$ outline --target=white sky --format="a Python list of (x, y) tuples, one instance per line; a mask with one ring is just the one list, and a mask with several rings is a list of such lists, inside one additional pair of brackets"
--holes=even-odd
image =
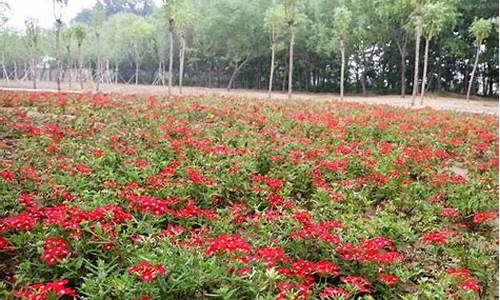
[[(24, 23), (27, 18), (32, 18), (37, 19), (40, 26), (44, 28), (51, 28), (54, 23), (53, 7), (52, 0), (6, 0), (10, 7), (10, 12), (8, 25), (15, 28), (22, 30), (24, 29)], [(69, 5), (63, 10), (63, 20), (67, 23), (74, 17), (84, 8), (91, 8), (96, 2), (96, 0), (69, 0)], [(156, 0), (153, 2), (158, 3), (161, 1)]]

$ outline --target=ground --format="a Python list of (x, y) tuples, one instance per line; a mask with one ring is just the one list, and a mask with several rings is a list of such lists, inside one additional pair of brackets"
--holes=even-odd
[[(460, 95), (439, 96), (430, 94), (424, 100), (424, 107), (429, 107), (435, 109), (477, 113), (498, 114), (499, 110), (499, 102), (494, 99), (485, 100), (481, 98), (477, 97), (468, 102)], [(230, 92), (222, 88), (186, 87), (183, 90), (185, 95), (227, 96), (263, 99), (267, 99), (267, 91), (234, 89)], [(348, 101), (375, 104), (384, 104), (405, 107), (411, 107), (411, 95), (406, 96), (404, 99), (397, 95), (387, 95), (383, 96), (377, 95), (370, 96), (352, 95), (347, 95), (344, 100)], [(139, 85), (113, 84), (101, 84), (101, 90), (106, 92), (133, 93), (164, 95), (167, 91), (167, 87), (163, 86)], [(329, 93), (304, 93), (298, 92), (294, 94), (294, 99), (301, 100), (329, 101), (338, 99), (340, 95)], [(17, 89), (30, 89), (33, 85), (28, 81), (11, 81), (8, 83), (4, 81), (0, 81), (0, 88)], [(45, 90), (54, 90), (56, 86), (55, 82), (39, 82), (38, 87)], [(282, 92), (273, 92), (272, 99), (287, 99), (287, 94)], [(66, 82), (62, 84), (63, 89), (78, 91), (80, 85), (73, 83), (71, 90)], [(91, 85), (86, 85), (85, 89), (89, 91), (95, 87)], [(179, 89), (174, 86), (173, 93), (179, 95)], [(419, 109), (423, 107), (417, 104), (414, 108)]]

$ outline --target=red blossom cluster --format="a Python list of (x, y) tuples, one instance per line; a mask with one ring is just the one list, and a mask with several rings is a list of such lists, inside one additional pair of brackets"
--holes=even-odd
[(233, 253), (238, 251), (240, 252), (247, 253), (251, 252), (252, 248), (246, 240), (239, 235), (235, 234), (221, 234), (210, 242), (208, 250), (204, 253), (208, 256), (212, 256), (218, 252), (229, 253)]
[(186, 175), (187, 175), (189, 180), (196, 184), (204, 184), (209, 185), (213, 184), (213, 181), (209, 179), (200, 173), (197, 169), (193, 168), (189, 168), (185, 170)]
[(424, 244), (428, 244), (445, 245), (448, 240), (448, 238), (453, 237), (458, 235), (458, 232), (451, 230), (442, 230), (438, 231), (435, 231), (429, 232), (422, 237), (421, 239)]
[(476, 213), (473, 217), (473, 223), (478, 223), (485, 222), (498, 218), (498, 211), (490, 211), (488, 212), (484, 212)]
[(42, 261), (43, 261), (49, 265), (53, 265), (57, 264), (61, 260), (62, 260), (72, 253), (67, 247), (69, 245), (66, 241), (60, 238), (49, 238), (44, 241), (44, 252), (41, 257)]
[(361, 276), (356, 276), (348, 275), (348, 276), (340, 278), (342, 282), (352, 284), (359, 292), (366, 293), (371, 293), (369, 286), (373, 285), (370, 281)]
[(21, 290), (14, 291), (14, 296), (21, 299), (26, 300), (38, 300), (53, 299), (53, 296), (62, 297), (66, 295), (75, 298), (76, 296), (76, 291), (73, 289), (66, 286), (70, 283), (68, 279), (63, 279), (52, 282), (46, 283), (41, 283), (23, 286)]
[(343, 259), (349, 261), (354, 260), (360, 263), (367, 263), (371, 262), (391, 264), (402, 259), (402, 255), (396, 251), (392, 241), (383, 237), (376, 237), (366, 241), (361, 240), (359, 247), (349, 243), (346, 243), (338, 247), (337, 254)]
[(453, 268), (446, 272), (450, 275), (463, 280), (458, 286), (462, 289), (468, 291), (480, 291), (483, 287), (478, 284), (476, 279), (472, 277), (469, 270), (465, 268), (455, 269), (457, 268)]
[(309, 213), (305, 211), (299, 211), (294, 214), (293, 217), (295, 220), (302, 224), (302, 228), (298, 231), (293, 232), (289, 237), (296, 239), (305, 239), (316, 238), (327, 243), (334, 244), (336, 245), (340, 243), (340, 239), (337, 234), (331, 233), (331, 229), (337, 229), (341, 228), (341, 223), (338, 221), (329, 221), (316, 224), (312, 222), (312, 219)]
[(342, 297), (344, 299), (349, 299), (351, 296), (348, 292), (341, 288), (337, 287), (327, 287), (320, 293), (320, 297), (325, 298), (338, 298)]
[(250, 176), (250, 180), (251, 179), (259, 183), (262, 182), (266, 184), (270, 189), (277, 191), (277, 190), (281, 190), (283, 188), (284, 180), (279, 178), (273, 178), (268, 176), (255, 174)]
[(137, 274), (142, 281), (152, 281), (158, 277), (160, 275), (161, 275), (165, 274), (165, 270), (163, 266), (161, 265), (152, 265), (150, 262), (146, 261), (141, 261), (139, 264), (129, 269), (128, 272), (130, 274)]

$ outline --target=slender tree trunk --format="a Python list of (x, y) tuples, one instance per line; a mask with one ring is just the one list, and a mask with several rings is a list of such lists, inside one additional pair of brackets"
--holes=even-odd
[(139, 64), (136, 60), (135, 67), (135, 85), (138, 85), (139, 73)]
[(183, 90), (182, 91), (183, 86), (184, 64), (185, 56), (185, 38), (183, 34), (181, 34), (180, 39), (180, 47), (179, 68), (179, 92), (182, 96)]
[(402, 46), (399, 47), (400, 53), (400, 58), (401, 78), (401, 98), (405, 98), (406, 94), (406, 74), (407, 70), (406, 57), (406, 42), (404, 42)]
[(248, 62), (249, 58), (247, 57), (240, 65), (236, 67), (230, 78), (229, 82), (227, 86), (227, 91), (230, 92), (234, 82), (239, 72), (244, 65)]
[(422, 24), (421, 16), (417, 16), (416, 23), (416, 46), (415, 53), (414, 78), (413, 83), (412, 102), (412, 106), (416, 105), (415, 104), (415, 100), (417, 96), (418, 92), (419, 67), (420, 42), (421, 36)]
[(173, 30), (174, 22), (171, 18), (169, 21), (168, 41), (169, 45), (169, 62), (168, 83), (168, 95), (171, 96), (172, 92), (172, 82), (173, 62)]
[(57, 72), (57, 76), (56, 80), (57, 84), (57, 91), (61, 91), (61, 83), (62, 67), (60, 49), (60, 35), (62, 23), (61, 19), (57, 19), (56, 22), (56, 56)]
[(436, 88), (439, 94), (440, 91), (441, 93), (442, 85), (442, 81), (441, 83), (442, 75), (442, 52), (441, 47), (439, 47), (438, 56), (438, 66), (437, 79)]
[(424, 62), (423, 74), (421, 75), (423, 76), (422, 81), (421, 93), (420, 98), (420, 105), (423, 105), (424, 96), (425, 92), (426, 83), (427, 79), (427, 75), (428, 57), (428, 53), (430, 41), (430, 40), (431, 39), (426, 37), (425, 42)]
[(478, 63), (479, 59), (480, 51), (480, 45), (477, 46), (477, 47), (475, 59), (471, 75), (470, 76), (467, 92), (467, 95), (466, 98), (468, 102), (470, 100), (470, 96), (472, 85), (473, 85), (474, 77)]
[(67, 60), (68, 58), (67, 67), (69, 75), (68, 82), (70, 90), (72, 87), (72, 72), (71, 55), (71, 51), (69, 46), (67, 46)]
[(100, 89), (101, 70), (101, 66), (100, 49), (100, 34), (97, 34), (97, 60), (96, 64), (97, 70), (96, 90), (99, 91)]
[(80, 85), (81, 90), (85, 89), (84, 88), (83, 83), (83, 71), (82, 73), (83, 67), (83, 58), (81, 48), (81, 44), (78, 44), (78, 74)]
[(18, 67), (16, 61), (14, 61), (14, 80), (17, 81), (19, 80), (18, 69)]
[(1, 65), (2, 63), (2, 69), (3, 75), (7, 82), (7, 84), (10, 84), (9, 76), (5, 65), (5, 55), (6, 54), (2, 53), (2, 60)]
[(291, 35), (290, 40), (289, 58), (288, 71), (288, 100), (292, 100), (293, 77), (293, 65), (294, 53), (295, 33), (295, 28), (294, 24), (289, 23), (289, 27)]
[(273, 83), (274, 70), (275, 58), (275, 54), (276, 42), (274, 41), (272, 42), (271, 51), (271, 60), (270, 73), (269, 82), (268, 93), (268, 97), (270, 100), (272, 91)]
[(31, 60), (31, 70), (33, 86), (33, 89), (37, 90), (37, 82), (36, 65), (35, 60), (33, 57)]
[(115, 63), (115, 76), (114, 80), (115, 84), (118, 84), (119, 70), (119, 68), (118, 63)]
[(345, 60), (345, 45), (343, 40), (340, 41), (341, 47), (341, 70), (340, 89), (340, 98), (342, 102), (344, 99), (344, 78)]

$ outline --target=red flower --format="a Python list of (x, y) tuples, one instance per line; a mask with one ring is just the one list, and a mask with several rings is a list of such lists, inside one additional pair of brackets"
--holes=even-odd
[(455, 218), (459, 216), (460, 214), (458, 210), (454, 208), (443, 208), (439, 214), (440, 216), (445, 217)]
[(440, 231), (436, 231), (427, 233), (427, 234), (422, 237), (422, 242), (425, 244), (431, 244), (444, 245), (447, 241), (448, 238), (451, 237), (458, 235), (458, 233), (452, 230), (442, 230)]
[(0, 174), (5, 181), (11, 181), (15, 179), (16, 178), (16, 174), (13, 172), (9, 170), (3, 170)]
[(378, 279), (379, 282), (390, 284), (395, 284), (399, 282), (399, 278), (397, 276), (390, 274), (385, 274), (381, 273), (383, 274), (379, 274)]
[(159, 265), (153, 266), (150, 262), (146, 261), (141, 261), (139, 264), (129, 269), (128, 272), (130, 274), (138, 274), (140, 279), (143, 281), (151, 281), (155, 279), (160, 275), (161, 275), (165, 274), (165, 270), (163, 266)]
[(236, 234), (231, 235), (221, 234), (220, 236), (210, 242), (210, 245), (208, 249), (205, 253), (207, 256), (211, 256), (220, 251), (221, 252), (230, 253), (234, 252), (239, 251), (246, 253), (250, 252), (251, 248), (247, 241), (240, 236)]
[(484, 212), (476, 213), (473, 218), (473, 223), (479, 223), (488, 221), (493, 219), (498, 218), (498, 212), (496, 211), (491, 211), (489, 212)]
[(478, 285), (476, 280), (472, 278), (469, 278), (459, 285), (460, 288), (467, 291), (480, 291), (482, 288), (482, 286)]
[(320, 293), (320, 297), (324, 298), (335, 297), (343, 297), (343, 299), (347, 299), (351, 297), (351, 296), (348, 292), (341, 288), (335, 287), (327, 287)]
[(14, 296), (21, 299), (38, 300), (53, 299), (53, 297), (49, 298), (54, 292), (58, 297), (62, 297), (66, 295), (72, 297), (76, 297), (76, 293), (74, 289), (66, 287), (69, 283), (69, 279), (63, 279), (58, 281), (41, 284), (41, 283), (30, 285), (26, 285), (20, 290), (14, 291)]
[(67, 242), (60, 238), (48, 238), (44, 243), (44, 252), (42, 255), (41, 259), (49, 265), (55, 265), (61, 260), (67, 257), (71, 252), (67, 247), (68, 246)]
[(358, 277), (350, 275), (346, 276), (348, 277), (341, 277), (341, 281), (345, 283), (349, 283), (353, 284), (358, 291), (366, 293), (371, 293), (371, 291), (368, 287), (369, 285), (370, 287), (372, 283), (363, 277)]

